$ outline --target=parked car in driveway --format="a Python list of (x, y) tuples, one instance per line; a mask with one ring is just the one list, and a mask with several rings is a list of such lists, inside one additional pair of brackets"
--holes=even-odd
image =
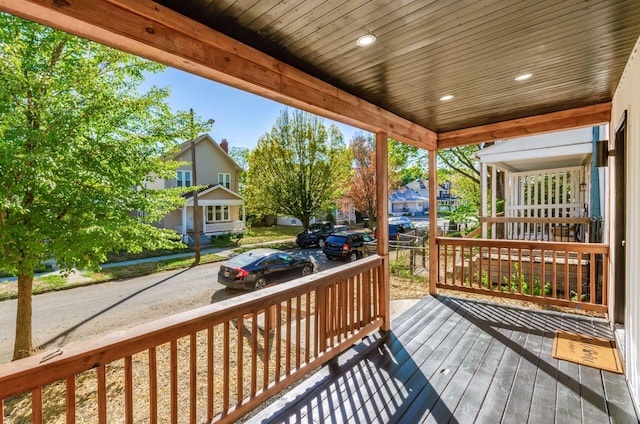
[[(404, 223), (388, 223), (389, 233), (389, 240), (399, 240), (401, 234), (410, 234), (414, 235), (416, 233), (415, 226), (411, 223), (408, 224)], [(377, 239), (376, 231), (375, 229), (373, 234)]]
[(231, 258), (221, 264), (218, 274), (218, 282), (228, 287), (233, 288), (256, 290), (273, 283), (280, 283), (311, 274), (314, 270), (314, 265), (309, 259), (297, 257), (276, 249), (261, 248), (251, 250)]
[(354, 261), (365, 256), (367, 252), (365, 247), (365, 243), (375, 241), (369, 234), (356, 232), (341, 232), (329, 236), (325, 241), (323, 249), (323, 252), (329, 260), (336, 258), (348, 259), (350, 261)]
[(308, 229), (298, 234), (296, 238), (296, 243), (298, 247), (303, 248), (316, 245), (322, 248), (327, 237), (337, 232), (346, 230), (348, 226), (340, 225), (335, 225), (329, 221), (311, 224)]

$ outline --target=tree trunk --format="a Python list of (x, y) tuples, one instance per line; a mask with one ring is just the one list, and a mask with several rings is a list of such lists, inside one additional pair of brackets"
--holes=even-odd
[(33, 350), (32, 335), (32, 301), (33, 275), (18, 275), (18, 295), (17, 304), (16, 327), (13, 361), (31, 356)]

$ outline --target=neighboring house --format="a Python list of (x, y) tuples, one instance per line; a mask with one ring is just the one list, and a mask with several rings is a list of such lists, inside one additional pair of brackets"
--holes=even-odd
[(400, 215), (409, 214), (414, 215), (423, 213), (428, 205), (428, 198), (423, 197), (416, 191), (408, 188), (404, 186), (389, 193), (389, 212), (394, 215)]
[[(481, 164), (481, 180), (486, 183), (480, 188), (491, 203), (483, 203), (481, 210), (484, 236), (502, 219), (501, 225), (505, 225), (504, 233), (492, 231), (494, 239), (498, 235), (510, 239), (530, 239), (564, 241), (601, 241), (600, 235), (590, 234), (592, 221), (603, 217), (605, 196), (600, 195), (600, 181), (604, 182), (604, 169), (596, 167), (593, 154), (596, 143), (607, 138), (607, 126), (603, 125), (519, 138), (499, 142), (476, 153), (476, 158)], [(489, 181), (497, 179), (497, 170), (504, 174), (504, 197), (499, 199), (497, 190), (489, 188)], [(497, 200), (504, 200), (504, 218), (497, 218), (496, 205)]]
[[(209, 135), (205, 134), (195, 139), (197, 185), (205, 185), (206, 189), (201, 189), (198, 195), (198, 206), (200, 211), (202, 235), (215, 235), (229, 233), (242, 233), (246, 230), (245, 207), (244, 200), (238, 193), (239, 176), (242, 170), (228, 154), (228, 143), (224, 138), (219, 145)], [(193, 235), (193, 193), (189, 192), (184, 195), (187, 201), (181, 209), (172, 211), (158, 224), (163, 228), (173, 229), (183, 236)], [(175, 161), (188, 162), (178, 169), (175, 179), (156, 181), (157, 188), (189, 187), (194, 185), (191, 161), (191, 140), (181, 143), (179, 152), (174, 156)]]

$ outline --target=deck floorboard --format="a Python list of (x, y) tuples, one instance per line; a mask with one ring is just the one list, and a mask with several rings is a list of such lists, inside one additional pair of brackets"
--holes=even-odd
[(613, 337), (605, 320), (547, 311), (533, 310), (499, 304), (441, 296), (425, 298), (392, 323), (392, 331), (385, 335), (372, 335), (340, 356), (337, 369), (322, 367), (265, 408), (249, 417), (247, 421), (266, 423), (447, 423), (494, 423), (498, 422), (561, 423), (570, 422), (581, 423), (604, 422), (638, 423), (624, 376), (553, 358), (551, 350), (555, 330), (562, 330), (608, 338)]

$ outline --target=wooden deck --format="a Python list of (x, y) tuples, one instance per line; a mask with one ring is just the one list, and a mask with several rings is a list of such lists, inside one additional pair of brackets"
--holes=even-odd
[(551, 354), (554, 330), (563, 330), (603, 337), (612, 337), (606, 321), (553, 312), (532, 310), (442, 296), (438, 298), (427, 297), (393, 322), (392, 331), (384, 338), (377, 336), (368, 338), (340, 356), (338, 367), (324, 367), (250, 418), (249, 422), (278, 423), (411, 423), (423, 422), (446, 423), (604, 423), (638, 423), (624, 376), (556, 359)]

